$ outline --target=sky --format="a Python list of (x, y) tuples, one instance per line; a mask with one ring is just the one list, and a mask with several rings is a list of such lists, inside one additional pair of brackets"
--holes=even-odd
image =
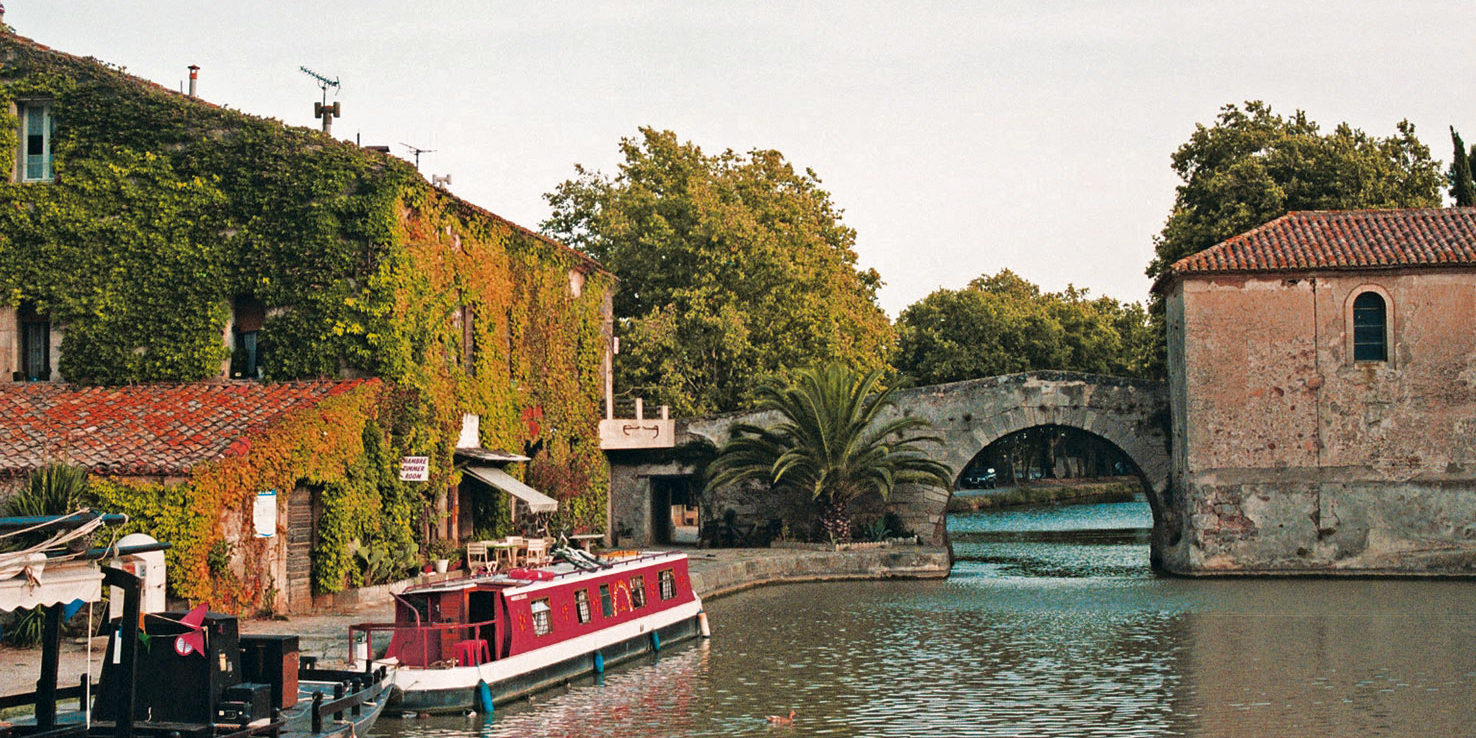
[(182, 89), (189, 64), (200, 65), (199, 95), (209, 101), (295, 125), (317, 127), (311, 108), (322, 92), (300, 65), (341, 81), (335, 135), (413, 158), (405, 144), (434, 151), (420, 157), (423, 175), (451, 174), (453, 193), (533, 229), (550, 214), (543, 195), (574, 174), (575, 163), (612, 174), (619, 164), (618, 142), (644, 125), (673, 131), (709, 151), (774, 149), (818, 175), (857, 235), (858, 263), (881, 273), (880, 305), (892, 316), (939, 288), (958, 289), (974, 277), (1008, 268), (1051, 291), (1071, 284), (1128, 301), (1144, 300), (1150, 283), (1143, 272), (1175, 195), (1171, 153), (1225, 104), (1260, 98), (1284, 114), (1301, 108), (1328, 130), (1341, 121), (1383, 137), (1407, 117), (1438, 160), (1450, 159), (1449, 125), (1476, 131), (1476, 2), (1396, 2), (961, 2), (618, 2), (495, 2), (488, 0), (198, 2), (194, 0), (7, 0), (4, 20), (20, 34), (65, 52), (101, 59), (167, 87)]

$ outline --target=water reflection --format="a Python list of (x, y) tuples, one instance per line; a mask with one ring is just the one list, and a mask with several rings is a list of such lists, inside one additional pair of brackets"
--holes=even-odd
[[(709, 645), (664, 650), (659, 657), (503, 710), (489, 722), (459, 718), (408, 721), (386, 718), (376, 732), (412, 738), (478, 735), (681, 736), (780, 735), (1365, 736), (1476, 735), (1476, 586), (1461, 581), (1159, 579), (1148, 572), (1147, 547), (1134, 529), (1147, 507), (1080, 506), (1048, 512), (969, 515), (950, 521), (959, 560), (949, 581), (835, 583), (764, 588), (708, 603), (715, 633)], [(798, 710), (794, 728), (770, 726), (764, 715)], [(1063, 539), (1057, 530), (1079, 531)]]

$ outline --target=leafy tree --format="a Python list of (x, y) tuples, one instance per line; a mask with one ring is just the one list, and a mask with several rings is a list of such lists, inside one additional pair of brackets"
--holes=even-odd
[(903, 438), (904, 434), (928, 430), (931, 424), (919, 417), (902, 417), (882, 423), (880, 413), (892, 405), (894, 388), (881, 388), (881, 370), (863, 374), (834, 362), (822, 368), (796, 371), (792, 383), (766, 382), (759, 391), (758, 409), (777, 413), (780, 421), (770, 427), (746, 423), (734, 424), (731, 440), (722, 447), (708, 468), (708, 489), (748, 480), (767, 482), (776, 490), (807, 495), (821, 504), (821, 528), (835, 540), (850, 540), (849, 504), (862, 495), (877, 494), (885, 501), (897, 484), (914, 483), (951, 490), (952, 480), (949, 469), (923, 452), (923, 445), (942, 442), (937, 436), (919, 435)]
[(1242, 108), (1232, 104), (1222, 108), (1213, 126), (1197, 125), (1192, 137), (1172, 155), (1173, 169), (1184, 182), (1178, 187), (1174, 207), (1155, 243), (1156, 256), (1145, 271), (1156, 280), (1175, 261), (1294, 210), (1439, 207), (1442, 177), (1438, 163), (1431, 159), (1429, 149), (1415, 137), (1414, 126), (1406, 120), (1396, 124), (1396, 135), (1379, 139), (1342, 123), (1326, 135), (1301, 110), (1286, 118), (1276, 114), (1262, 101), (1249, 101)]
[(1451, 131), (1453, 146), (1453, 159), (1449, 175), (1451, 186), (1450, 193), (1457, 207), (1468, 207), (1476, 205), (1476, 182), (1474, 182), (1470, 165), (1470, 155), (1476, 154), (1476, 147), (1471, 148), (1472, 154), (1468, 154), (1465, 146), (1460, 136), (1452, 126)]
[(856, 268), (855, 236), (812, 171), (797, 172), (778, 152), (768, 150), (710, 155), (671, 132), (642, 127), (639, 136), (621, 141), (622, 164), (613, 178), (576, 166), (577, 177), (563, 183), (546, 196), (554, 211), (542, 230), (599, 260), (622, 280), (614, 302), (623, 348), (616, 369), (618, 386), (688, 415), (733, 410), (750, 403), (760, 378), (832, 358), (865, 369), (883, 367), (893, 337), (886, 317), (874, 300), (880, 276)]
[(1090, 298), (1086, 290), (1070, 287), (1059, 293), (1042, 293), (1040, 288), (1006, 269), (995, 275), (976, 277), (964, 290), (939, 290), (905, 309), (898, 320), (899, 343), (893, 366), (916, 383), (929, 384), (1043, 369), (1069, 370), (1118, 375), (1138, 375), (1144, 372), (1151, 340), (1145, 311), (1139, 304), (1123, 304), (1109, 297)]

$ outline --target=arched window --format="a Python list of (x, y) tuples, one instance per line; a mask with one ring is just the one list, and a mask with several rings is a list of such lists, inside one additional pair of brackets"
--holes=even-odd
[(1372, 361), (1387, 361), (1387, 314), (1385, 301), (1382, 296), (1375, 292), (1369, 291), (1358, 295), (1353, 304), (1353, 344), (1354, 362)]

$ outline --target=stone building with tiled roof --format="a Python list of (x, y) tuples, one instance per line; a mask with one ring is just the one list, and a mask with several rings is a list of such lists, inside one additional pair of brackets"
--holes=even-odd
[[(513, 475), (559, 502), (554, 524), (578, 532), (605, 530), (608, 471), (597, 432), (610, 363), (614, 277), (585, 255), (429, 184), (408, 162), (330, 135), (242, 112), (132, 76), (121, 67), (58, 51), (0, 27), (0, 173), (0, 292), (0, 499), (27, 472), (50, 460), (69, 460), (92, 468), (109, 505), (133, 516), (133, 526), (169, 539), (172, 594), (231, 610), (303, 605), (304, 581), (284, 581), (276, 546), (249, 535), (255, 502), (262, 491), (278, 490), (280, 535), (309, 539), (312, 592), (329, 593), (399, 575), (424, 562), (432, 543), (511, 534), (515, 500), (462, 472), (481, 449), (519, 460)], [(355, 544), (394, 554), (384, 567), (354, 559)], [(397, 475), (404, 458), (418, 473)]]
[(1476, 573), (1476, 208), (1294, 212), (1174, 263), (1154, 289), (1165, 298), (1172, 427), (1172, 488), (1183, 516), (1171, 567), (1180, 571), (1314, 573)]

